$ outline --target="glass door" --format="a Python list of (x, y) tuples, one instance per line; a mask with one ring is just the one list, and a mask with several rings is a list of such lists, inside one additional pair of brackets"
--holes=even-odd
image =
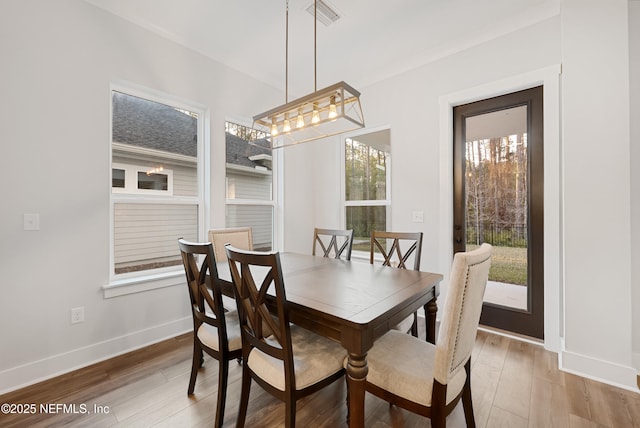
[(543, 228), (542, 191), (543, 187), (542, 148), (542, 86), (461, 106), (454, 107), (454, 203), (454, 251), (471, 250), (486, 241), (493, 246), (492, 266), (485, 294), (481, 323), (490, 326), (539, 338), (543, 338)]

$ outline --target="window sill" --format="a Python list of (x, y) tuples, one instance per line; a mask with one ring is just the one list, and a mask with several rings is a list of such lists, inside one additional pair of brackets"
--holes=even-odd
[(141, 292), (177, 285), (184, 284), (185, 280), (183, 270), (175, 270), (177, 271), (166, 272), (143, 276), (132, 278), (113, 280), (108, 284), (103, 286), (103, 296), (105, 299)]

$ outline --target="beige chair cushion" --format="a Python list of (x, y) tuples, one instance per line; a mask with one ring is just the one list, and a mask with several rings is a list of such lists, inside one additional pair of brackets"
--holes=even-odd
[(412, 326), (414, 321), (414, 317), (413, 314), (412, 314), (395, 326), (392, 328), (395, 330), (402, 331), (400, 332), (406, 333), (409, 331)]
[[(330, 376), (343, 368), (343, 362), (347, 353), (341, 345), (328, 339), (292, 324), (291, 329), (292, 346), (294, 358), (296, 389), (300, 390)], [(283, 362), (270, 356), (259, 350), (254, 348), (249, 355), (248, 362), (248, 367), (261, 378), (279, 390), (285, 391), (284, 366)], [(273, 346), (278, 346), (276, 341), (272, 341)]]
[[(367, 355), (368, 369), (367, 382), (390, 392), (398, 396), (425, 406), (431, 406), (433, 382), (433, 367), (436, 348), (433, 344), (395, 330), (391, 330), (377, 341)], [(462, 390), (466, 378), (465, 371), (461, 370), (456, 373), (447, 386), (447, 403), (454, 399)]]
[[(240, 349), (242, 348), (241, 333), (240, 334), (239, 320), (237, 312), (227, 312), (225, 315), (225, 321), (227, 329), (228, 345), (230, 351)], [(218, 329), (208, 324), (204, 323), (198, 329), (197, 335), (201, 342), (214, 350), (219, 351)]]
[(253, 250), (252, 230), (249, 226), (242, 228), (212, 229), (208, 231), (208, 239), (213, 245), (216, 262), (226, 262), (227, 260), (225, 245), (230, 244), (234, 247), (245, 250)]

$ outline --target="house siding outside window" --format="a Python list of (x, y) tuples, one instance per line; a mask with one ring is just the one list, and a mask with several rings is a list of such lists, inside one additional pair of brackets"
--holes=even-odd
[(225, 130), (226, 142), (226, 214), (225, 221), (226, 227), (251, 227), (254, 250), (269, 251), (273, 249), (274, 229), (274, 217), (275, 205), (273, 187), (274, 180), (272, 151), (267, 140), (267, 135), (248, 127), (227, 121)]
[(112, 142), (111, 146), (112, 178), (111, 204), (112, 210), (112, 276), (143, 276), (154, 272), (179, 269), (181, 262), (177, 244), (178, 237), (197, 242), (200, 233), (203, 205), (199, 171), (200, 160), (198, 143), (201, 135), (200, 113), (172, 102), (121, 91), (112, 90)]

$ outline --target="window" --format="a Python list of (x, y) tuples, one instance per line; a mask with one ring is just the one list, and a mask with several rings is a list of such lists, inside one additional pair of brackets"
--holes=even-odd
[(274, 224), (273, 163), (272, 152), (266, 139), (268, 135), (246, 126), (230, 122), (225, 122), (226, 150), (226, 227), (252, 227), (254, 250), (268, 251), (273, 248)]
[(112, 163), (112, 193), (142, 194), (149, 194), (166, 195), (171, 196), (173, 193), (173, 171), (162, 166), (150, 168), (137, 165), (131, 165)]
[(111, 192), (112, 226), (112, 284), (124, 279), (147, 277), (153, 274), (181, 271), (181, 261), (177, 244), (178, 237), (197, 242), (202, 226), (203, 194), (201, 172), (201, 148), (199, 143), (202, 134), (201, 113), (165, 96), (161, 97), (132, 90), (112, 90)]
[(344, 191), (345, 197), (346, 229), (354, 229), (354, 250), (369, 252), (371, 230), (386, 231), (389, 220), (388, 212), (390, 205), (390, 130), (386, 129), (345, 139), (345, 187)]

